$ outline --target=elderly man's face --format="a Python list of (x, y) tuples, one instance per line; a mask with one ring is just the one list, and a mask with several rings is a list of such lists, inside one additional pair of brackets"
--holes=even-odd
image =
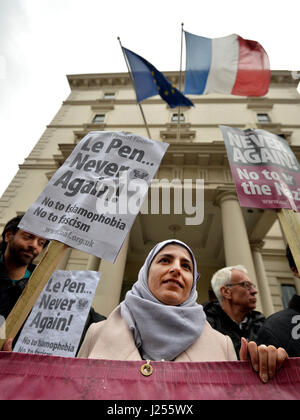
[(179, 305), (187, 300), (191, 291), (193, 283), (193, 264), (192, 259), (188, 251), (183, 247), (171, 244), (165, 247), (156, 255), (151, 264), (148, 276), (148, 285), (151, 292), (159, 301), (167, 305)]
[(257, 300), (256, 298), (257, 290), (255, 286), (247, 274), (242, 271), (237, 270), (233, 269), (231, 279), (230, 285), (231, 299), (231, 303), (239, 306), (246, 311), (250, 311), (255, 309)]
[(27, 265), (33, 261), (42, 251), (46, 241), (45, 239), (33, 234), (24, 231), (20, 229), (14, 234), (12, 231), (7, 232), (5, 236), (5, 240), (7, 243), (7, 247), (5, 253), (5, 257), (10, 259), (12, 261), (18, 266), (22, 266)]

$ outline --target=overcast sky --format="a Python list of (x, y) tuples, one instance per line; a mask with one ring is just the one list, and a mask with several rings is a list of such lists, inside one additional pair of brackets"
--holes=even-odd
[(0, 197), (16, 173), (19, 165), (24, 161), (70, 92), (66, 77), (67, 74), (114, 72), (127, 71), (117, 38), (119, 35), (124, 46), (143, 56), (161, 71), (179, 70), (181, 23), (184, 22), (184, 29), (195, 34), (213, 38), (236, 33), (244, 38), (259, 41), (268, 53), (272, 70), (300, 70), (300, 0), (212, 0), (205, 2), (198, 0), (105, 0), (0, 0), (0, 137), (2, 146), (0, 156)]

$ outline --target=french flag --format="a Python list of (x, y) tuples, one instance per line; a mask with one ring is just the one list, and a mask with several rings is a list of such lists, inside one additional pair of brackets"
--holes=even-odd
[(234, 34), (224, 37), (211, 39), (195, 35), (185, 31), (186, 49), (186, 55), (185, 94), (204, 94), (215, 93), (245, 96), (264, 96), (268, 91), (271, 76), (269, 60), (267, 54), (263, 48), (258, 42), (244, 39), (238, 35)]

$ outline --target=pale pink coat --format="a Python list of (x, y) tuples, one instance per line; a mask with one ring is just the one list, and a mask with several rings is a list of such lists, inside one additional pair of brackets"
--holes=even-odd
[[(131, 360), (133, 361), (142, 360), (134, 341), (133, 335), (124, 319), (120, 315), (120, 306), (118, 306), (105, 321), (92, 324), (88, 330), (84, 341), (79, 352), (78, 357), (96, 359), (121, 360)], [(178, 362), (197, 362), (220, 361), (230, 361), (237, 360), (233, 344), (230, 338), (213, 329), (206, 320), (201, 336), (188, 348), (174, 360)]]

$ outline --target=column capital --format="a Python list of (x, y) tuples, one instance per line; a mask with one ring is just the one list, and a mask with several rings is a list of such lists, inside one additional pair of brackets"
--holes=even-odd
[(213, 200), (213, 204), (216, 206), (220, 207), (221, 203), (227, 200), (231, 200), (238, 201), (236, 190), (231, 188), (223, 188), (217, 187), (215, 192), (215, 196)]
[(252, 250), (252, 251), (256, 251), (261, 253), (262, 251), (262, 249), (265, 243), (265, 241), (261, 240), (254, 240), (250, 241), (250, 246)]
[(101, 258), (99, 258), (95, 256), (90, 254), (88, 259), (87, 268), (85, 269), (93, 271), (99, 271), (99, 267), (101, 262)]

